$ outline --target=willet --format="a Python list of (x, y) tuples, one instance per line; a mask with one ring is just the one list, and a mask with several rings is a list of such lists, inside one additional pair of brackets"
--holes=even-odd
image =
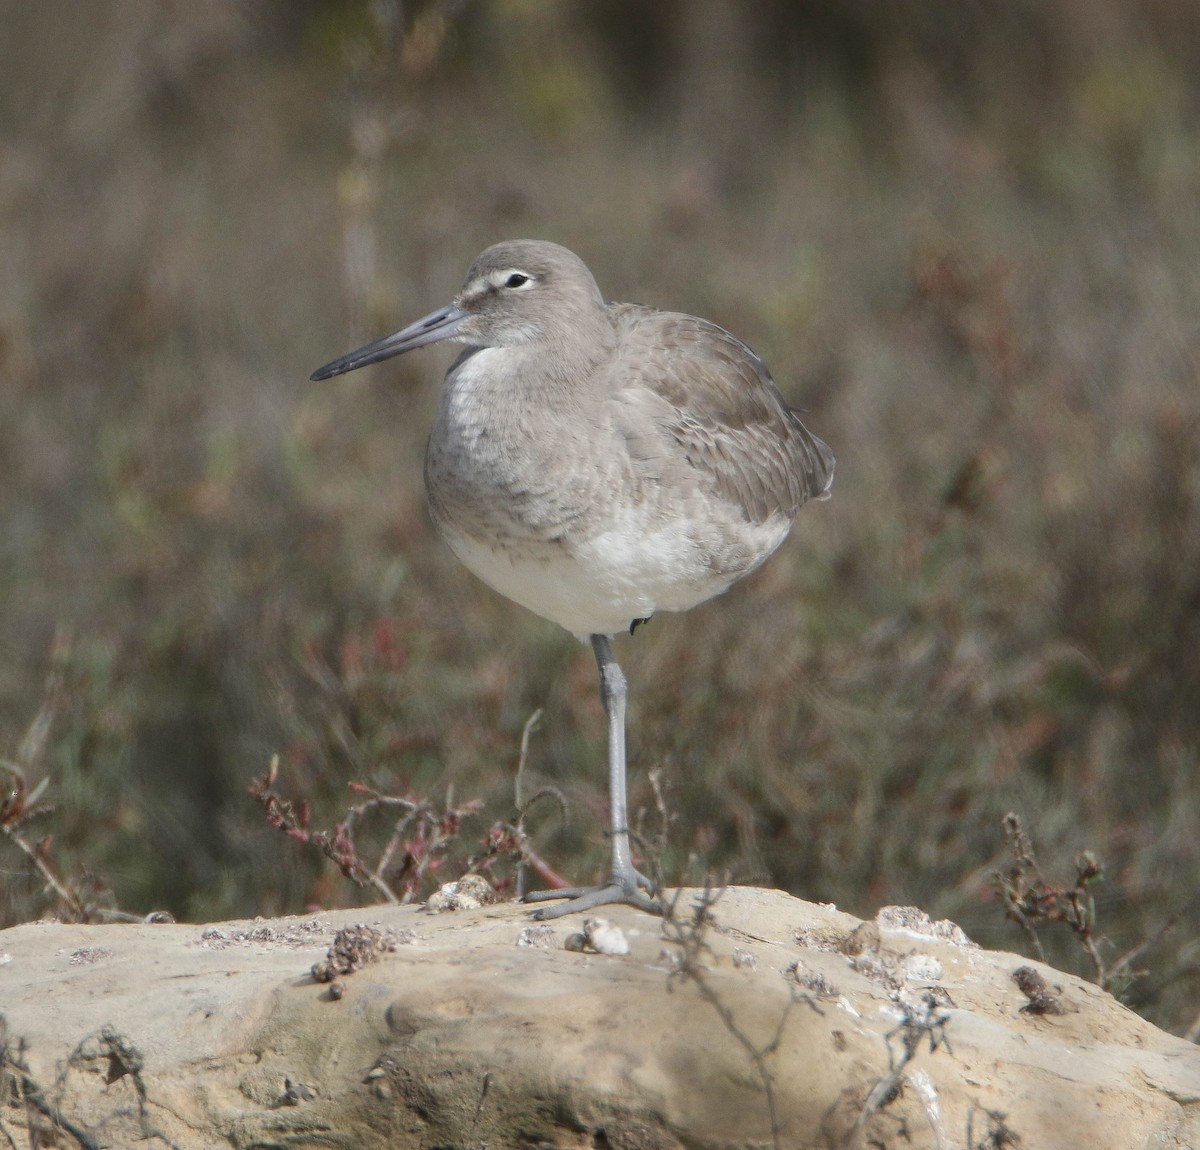
[(426, 452), (425, 479), (433, 521), (457, 557), (491, 588), (590, 642), (599, 668), (602, 701), (607, 714), (612, 860), (610, 881), (595, 887), (533, 892), (526, 901), (566, 898), (566, 903), (533, 911), (542, 919), (610, 903), (628, 903), (651, 912), (660, 911), (649, 881), (633, 866), (627, 820), (625, 738), (626, 680), (612, 653), (610, 638), (661, 611), (683, 611), (713, 597), (760, 566), (783, 541), (804, 502), (827, 495), (835, 471), (833, 453), (790, 411), (758, 356), (728, 332), (702, 319), (637, 305), (605, 302), (589, 269), (573, 252), (551, 242), (520, 240), (495, 244), (477, 257), (453, 303), (312, 373), (315, 382), (442, 340), (468, 345), (449, 368)]

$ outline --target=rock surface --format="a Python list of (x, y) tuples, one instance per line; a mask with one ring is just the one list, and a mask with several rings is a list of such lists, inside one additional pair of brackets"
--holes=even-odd
[[(1006, 953), (980, 951), (949, 924), (933, 924), (917, 911), (890, 908), (870, 923), (772, 891), (735, 887), (725, 892), (683, 963), (684, 946), (664, 942), (664, 924), (628, 908), (606, 908), (610, 954), (589, 951), (575, 919), (536, 926), (512, 903), (436, 915), (408, 906), (213, 925), (26, 925), (0, 933), (0, 1009), (7, 1021), (6, 1079), (0, 1101), (0, 1145), (212, 1148), (607, 1148), (626, 1150), (757, 1147), (985, 1147), (1200, 1150), (1200, 1048), (1159, 1031), (1086, 982)], [(1035, 1013), (1012, 975), (1023, 966), (1044, 981)], [(677, 911), (686, 920), (697, 893), (684, 892)]]

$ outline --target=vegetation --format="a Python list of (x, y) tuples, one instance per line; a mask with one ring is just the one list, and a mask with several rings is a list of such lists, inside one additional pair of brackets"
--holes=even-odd
[[(62, 6), (3, 0), (0, 166), (0, 748), (8, 797), (0, 807), (0, 923), (48, 913), (167, 912), (194, 920), (347, 904), (437, 880), (432, 854), (361, 844), (363, 858), (411, 860), (362, 891), (328, 854), (286, 841), (247, 791), (278, 757), (272, 785), (322, 830), (363, 800), (409, 803), (431, 835), (452, 812), (462, 857), (489, 858), (488, 833), (522, 828), (543, 860), (580, 881), (603, 868), (603, 724), (591, 660), (571, 639), (477, 585), (436, 538), (423, 509), (420, 458), (447, 356), (433, 349), (323, 386), (306, 382), (311, 368), (448, 300), (473, 256), (494, 239), (528, 235), (560, 240), (583, 255), (607, 294), (711, 317), (753, 345), (840, 460), (833, 500), (805, 510), (790, 543), (749, 583), (683, 617), (659, 616), (616, 649), (631, 682), (631, 797), (647, 840), (659, 834), (653, 771), (671, 819), (663, 868), (669, 882), (729, 874), (870, 915), (882, 903), (911, 903), (956, 920), (982, 944), (1022, 949), (1029, 933), (1004, 915), (1032, 889), (1011, 871), (1002, 819), (1016, 811), (1046, 874), (1066, 875), (1085, 849), (1104, 865), (1086, 881), (1087, 937), (1102, 966), (1146, 943), (1125, 999), (1165, 1027), (1196, 1034), (1200, 904), (1200, 227), (1200, 30), (1185, 0), (896, 5), (840, 0), (813, 4), (515, 0)], [(1037, 935), (1051, 962), (1078, 963), (1071, 929)], [(513, 800), (519, 758), (526, 794), (557, 787), (569, 811)], [(522, 755), (526, 720), (545, 710)], [(48, 866), (79, 906), (54, 892)]]

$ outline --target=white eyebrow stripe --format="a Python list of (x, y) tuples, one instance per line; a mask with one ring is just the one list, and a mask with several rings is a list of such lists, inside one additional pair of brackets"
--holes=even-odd
[(509, 277), (513, 275), (520, 275), (526, 277), (526, 282), (519, 287), (528, 288), (536, 282), (536, 277), (521, 267), (512, 267), (494, 271), (487, 276), (487, 283), (494, 288), (504, 287)]

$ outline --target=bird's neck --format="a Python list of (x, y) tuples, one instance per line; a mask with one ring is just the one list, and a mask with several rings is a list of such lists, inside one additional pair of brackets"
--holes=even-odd
[(599, 401), (606, 374), (603, 369), (616, 351), (616, 335), (610, 323), (594, 324), (595, 330), (577, 330), (544, 336), (525, 344), (480, 349), (463, 357), (452, 372), (454, 389), (471, 395), (494, 410), (518, 408), (577, 410)]

